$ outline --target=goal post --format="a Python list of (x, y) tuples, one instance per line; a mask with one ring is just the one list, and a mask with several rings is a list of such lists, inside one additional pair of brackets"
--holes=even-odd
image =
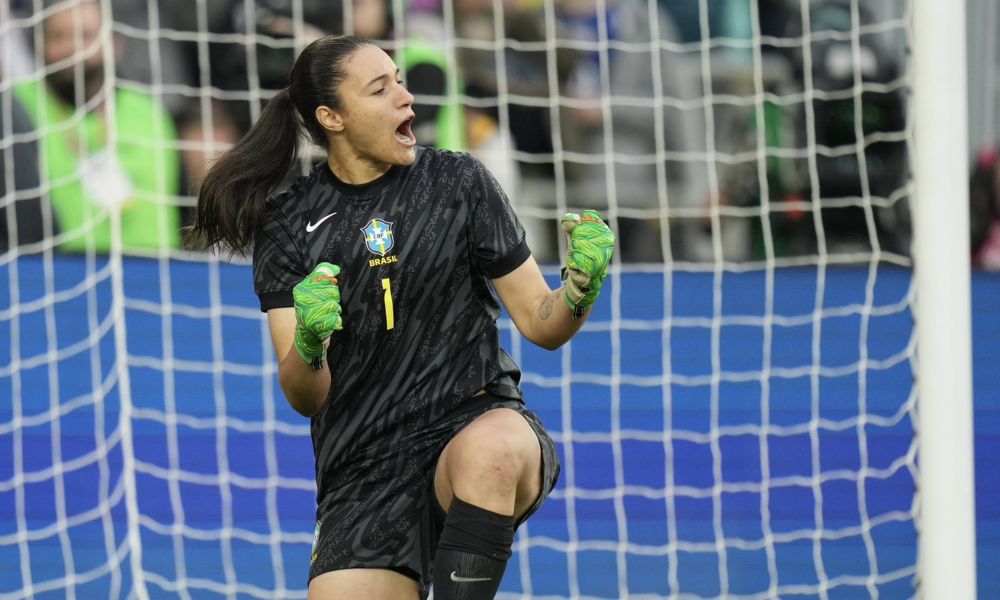
[(966, 67), (966, 0), (943, 3), (932, 0), (912, 0), (913, 36), (912, 50), (915, 195), (913, 204), (915, 277), (917, 286), (916, 321), (918, 344), (919, 483), (920, 495), (919, 560), (920, 589), (925, 598), (976, 598), (976, 572), (971, 349), (971, 310), (969, 248), (967, 74)]

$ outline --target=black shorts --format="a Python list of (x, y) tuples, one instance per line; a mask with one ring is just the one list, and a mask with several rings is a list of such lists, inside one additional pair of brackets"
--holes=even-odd
[(333, 490), (322, 499), (318, 510), (309, 579), (331, 571), (353, 568), (378, 568), (396, 571), (417, 580), (422, 597), (426, 597), (430, 588), (433, 559), (444, 522), (444, 513), (438, 504), (434, 490), (434, 476), (438, 458), (447, 444), (463, 427), (488, 410), (499, 408), (513, 409), (522, 415), (534, 431), (540, 443), (542, 488), (539, 498), (518, 522), (518, 526), (539, 508), (556, 483), (560, 467), (555, 445), (538, 418), (519, 401), (486, 394), (472, 398), (415, 444), (409, 444), (382, 458), (374, 465), (368, 463), (362, 471), (340, 479), (351, 483)]

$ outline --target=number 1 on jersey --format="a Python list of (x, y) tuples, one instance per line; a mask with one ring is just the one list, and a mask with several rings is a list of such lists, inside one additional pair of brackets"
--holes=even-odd
[(381, 281), (384, 292), (384, 300), (386, 316), (386, 327), (388, 331), (394, 328), (394, 315), (390, 279), (388, 278), (382, 278)]

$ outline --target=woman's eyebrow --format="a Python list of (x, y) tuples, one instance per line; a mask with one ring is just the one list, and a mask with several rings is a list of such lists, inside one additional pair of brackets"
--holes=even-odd
[[(367, 83), (366, 83), (364, 87), (368, 87), (377, 82), (379, 82), (387, 78), (388, 76), (387, 74), (383, 74), (374, 78)], [(395, 72), (397, 78), (400, 74), (400, 70), (397, 68)]]

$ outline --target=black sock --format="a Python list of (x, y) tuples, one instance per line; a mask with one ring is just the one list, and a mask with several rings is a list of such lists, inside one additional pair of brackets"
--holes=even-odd
[(501, 515), (467, 503), (455, 496), (452, 501), (438, 545), (433, 571), (434, 600), (488, 600), (494, 598), (498, 590), (507, 562), (510, 557), (515, 528), (513, 516)]

